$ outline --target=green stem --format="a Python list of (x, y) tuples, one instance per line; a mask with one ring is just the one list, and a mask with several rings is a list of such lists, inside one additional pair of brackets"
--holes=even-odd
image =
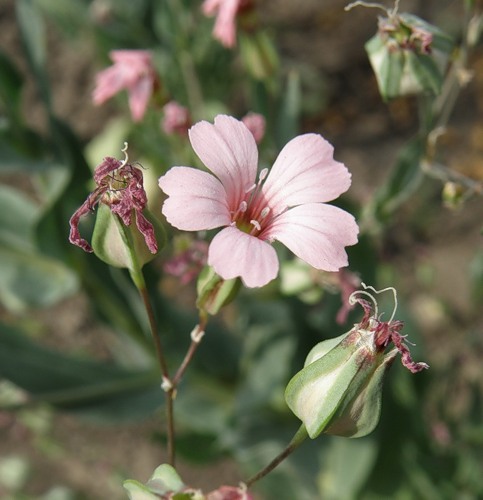
[(265, 467), (260, 471), (245, 482), (246, 486), (249, 487), (259, 480), (264, 477), (273, 470), (286, 458), (299, 447), (299, 446), (308, 436), (305, 426), (302, 424), (286, 448), (278, 455)]

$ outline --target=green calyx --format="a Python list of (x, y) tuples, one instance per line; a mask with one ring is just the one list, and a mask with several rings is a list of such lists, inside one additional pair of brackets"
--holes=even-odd
[(307, 430), (309, 437), (313, 439), (322, 433), (348, 437), (362, 437), (372, 432), (379, 420), (381, 404), (382, 386), (385, 373), (397, 354), (396, 348), (386, 354), (375, 348), (373, 331), (367, 330), (360, 330), (356, 326), (353, 330), (337, 338), (321, 342), (314, 347), (307, 357), (305, 367), (290, 380), (285, 393), (286, 402), (295, 415), (301, 419)]

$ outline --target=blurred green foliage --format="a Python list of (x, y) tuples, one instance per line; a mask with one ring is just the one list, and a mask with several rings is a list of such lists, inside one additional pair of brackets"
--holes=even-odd
[[(299, 133), (308, 109), (325, 105), (320, 77), (279, 55), (270, 30), (257, 23), (253, 33), (242, 33), (238, 49), (229, 51), (211, 37), (212, 21), (201, 14), (200, 3), (189, 0), (90, 1), (16, 0), (15, 9), (28, 68), (44, 106), (48, 124), (41, 130), (30, 125), (21, 106), (25, 75), (5, 50), (0, 50), (0, 177), (9, 181), (0, 187), (0, 300), (6, 313), (0, 327), (0, 376), (29, 393), (26, 400), (2, 405), (11, 412), (45, 403), (57, 409), (99, 421), (115, 421), (145, 417), (160, 409), (163, 402), (156, 362), (140, 301), (124, 270), (114, 270), (68, 243), (68, 218), (85, 199), (91, 188), (91, 170), (121, 137), (129, 143), (131, 157), (141, 160), (152, 183), (170, 166), (196, 163), (187, 139), (164, 135), (159, 126), (164, 102), (173, 99), (188, 107), (194, 120), (209, 119), (223, 111), (239, 117), (252, 110), (267, 117), (267, 134), (261, 146), (261, 165), (269, 165), (282, 145)], [(299, 425), (283, 402), (285, 384), (300, 369), (307, 352), (320, 340), (335, 337), (350, 328), (334, 322), (341, 303), (339, 296), (325, 288), (315, 302), (305, 300), (303, 293), (284, 294), (276, 283), (259, 292), (244, 291), (219, 319), (214, 319), (180, 388), (176, 403), (179, 454), (197, 463), (233, 456), (240, 464), (243, 476), (255, 473), (283, 448)], [(483, 494), (482, 463), (481, 381), (465, 382), (470, 395), (466, 410), (456, 417), (445, 409), (453, 404), (440, 385), (452, 379), (441, 366), (414, 377), (396, 364), (385, 387), (381, 423), (372, 435), (358, 440), (324, 437), (306, 444), (255, 488), (268, 499), (290, 500), (335, 499), (477, 499)], [(50, 81), (60, 76), (48, 74), (47, 34), (51, 25), (61, 33), (65, 44), (84, 38), (97, 49), (99, 68), (108, 64), (108, 50), (138, 47), (152, 51), (162, 88), (160, 102), (152, 102), (144, 121), (136, 124), (110, 122), (91, 144), (83, 144), (73, 131), (75, 116), (65, 124), (55, 113)], [(384, 184), (377, 184), (374, 198), (363, 207), (346, 198), (341, 202), (359, 216), (363, 230), (359, 244), (349, 250), (350, 270), (369, 283), (397, 272), (386, 268), (378, 253), (391, 228), (394, 214), (420, 187), (424, 177), (420, 164), (427, 153), (427, 137), (439, 117), (436, 113), (424, 122), (432, 124), (406, 145)], [(139, 353), (129, 362), (114, 348), (109, 363), (45, 348), (20, 319), (35, 308), (47, 307), (81, 291), (87, 295), (99, 321), (108, 324), (127, 347)], [(189, 341), (188, 334), (196, 323), (195, 307), (162, 290), (162, 269), (157, 261), (146, 265), (148, 285), (171, 365), (177, 366)], [(481, 304), (483, 270), (481, 252), (472, 265), (471, 280), (475, 298)], [(418, 346), (414, 357), (431, 361), (422, 351), (423, 340), (403, 305), (401, 315)], [(481, 332), (471, 331), (460, 341), (481, 350)], [(125, 94), (114, 99), (122, 114), (127, 115)], [(354, 312), (346, 325), (358, 320), (361, 311)], [(85, 221), (84, 232), (92, 231), (92, 221)]]

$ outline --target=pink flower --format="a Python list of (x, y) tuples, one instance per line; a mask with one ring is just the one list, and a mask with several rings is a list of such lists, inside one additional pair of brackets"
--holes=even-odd
[(221, 42), (225, 47), (230, 48), (234, 47), (236, 44), (236, 16), (239, 10), (247, 4), (247, 0), (205, 0), (202, 6), (202, 10), (205, 15), (210, 16), (217, 15), (213, 32), (213, 36)]
[[(208, 245), (205, 241), (199, 240), (184, 240), (178, 245), (175, 244), (175, 255), (164, 263), (163, 267), (164, 273), (180, 278), (180, 283), (184, 285), (196, 278), (206, 264), (208, 249)], [(176, 246), (181, 247), (176, 250)]]
[(176, 134), (184, 136), (187, 135), (188, 130), (191, 125), (191, 118), (188, 109), (182, 106), (175, 101), (170, 101), (163, 107), (164, 115), (161, 125), (164, 132), (169, 135)]
[(134, 121), (140, 121), (144, 115), (150, 98), (152, 94), (156, 77), (152, 64), (151, 54), (147, 51), (141, 50), (116, 50), (110, 52), (110, 56), (114, 64), (99, 73), (96, 77), (96, 86), (92, 94), (93, 101), (96, 105), (100, 105), (122, 90), (127, 89), (129, 96), (129, 105), (132, 117)]
[(250, 131), (253, 135), (257, 144), (261, 142), (265, 134), (266, 121), (263, 115), (254, 112), (250, 112), (242, 118), (242, 121), (245, 125)]
[(277, 255), (270, 243), (277, 239), (304, 261), (317, 269), (336, 271), (349, 263), (344, 247), (357, 243), (358, 227), (352, 215), (338, 208), (324, 203), (336, 198), (350, 187), (350, 175), (345, 166), (333, 160), (333, 147), (319, 135), (309, 134), (296, 137), (283, 148), (269, 174), (267, 168), (261, 171), (257, 181), (258, 153), (254, 137), (243, 123), (229, 116), (218, 115), (213, 124), (203, 121), (198, 123), (189, 130), (190, 141), (196, 153), (213, 174), (188, 167), (174, 167), (159, 179), (159, 186), (170, 197), (164, 202), (163, 212), (169, 223), (181, 230), (196, 231), (224, 227), (214, 238), (209, 247), (208, 262), (223, 279), (240, 277), (247, 287), (262, 287), (277, 276), (279, 267)]

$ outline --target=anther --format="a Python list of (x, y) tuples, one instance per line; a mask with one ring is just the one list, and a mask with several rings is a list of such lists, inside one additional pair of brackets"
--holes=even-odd
[(261, 226), (259, 222), (256, 220), (251, 220), (250, 223), (251, 224), (256, 228), (256, 230), (260, 231), (261, 230)]
[(266, 217), (269, 213), (270, 211), (270, 207), (266, 206), (268, 207), (266, 207), (261, 211), (260, 216), (262, 219)]

